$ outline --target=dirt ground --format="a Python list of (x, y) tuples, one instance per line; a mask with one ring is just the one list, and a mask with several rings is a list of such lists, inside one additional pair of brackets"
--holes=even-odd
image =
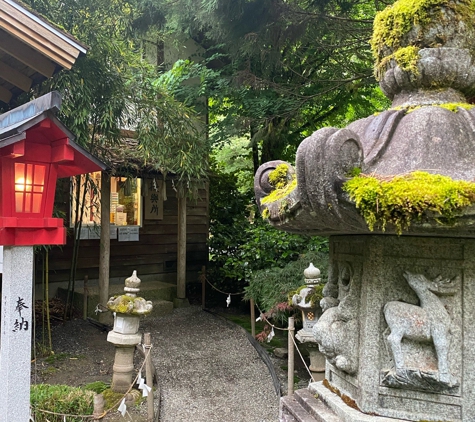
[[(92, 382), (101, 381), (110, 384), (112, 377), (112, 369), (115, 351), (114, 346), (107, 341), (107, 331), (86, 320), (77, 318), (64, 323), (55, 323), (52, 328), (52, 339), (54, 354), (45, 357), (39, 357), (32, 362), (31, 373), (32, 384), (46, 383), (51, 384), (63, 384), (71, 386), (82, 387)], [(111, 412), (102, 420), (111, 422), (129, 420), (138, 422), (147, 420), (147, 405), (145, 400), (140, 406), (128, 409), (130, 414), (124, 418), (116, 411)], [(272, 364), (283, 389), (286, 389), (287, 382), (286, 361), (272, 357)], [(303, 366), (297, 364), (296, 374), (300, 379), (299, 388), (305, 387), (308, 383), (308, 377)], [(139, 366), (143, 361), (142, 356), (136, 350), (134, 361)], [(42, 335), (41, 324), (36, 328), (36, 338), (42, 342)], [(40, 356), (41, 352), (38, 347), (35, 355)], [(160, 396), (158, 388), (154, 395)], [(156, 400), (156, 409), (160, 400)]]
[[(99, 381), (110, 384), (112, 377), (112, 369), (115, 352), (115, 347), (107, 341), (107, 332), (83, 319), (74, 319), (65, 323), (57, 323), (52, 328), (52, 339), (54, 355), (39, 357), (32, 362), (31, 371), (31, 384), (37, 384), (41, 383), (67, 385), (77, 387), (82, 387), (94, 382)], [(146, 421), (146, 401), (141, 406), (128, 408), (129, 416), (123, 417), (116, 411), (111, 411), (102, 421), (118, 421), (131, 420), (139, 422)], [(133, 361), (140, 365), (143, 360), (137, 350)], [(37, 333), (37, 337), (41, 338), (41, 333)], [(37, 350), (37, 354), (40, 354), (41, 350)]]

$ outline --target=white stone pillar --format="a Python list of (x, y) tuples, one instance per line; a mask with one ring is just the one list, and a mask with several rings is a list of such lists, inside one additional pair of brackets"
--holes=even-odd
[(4, 260), (2, 286), (1, 342), (0, 347), (0, 377), (2, 388), (0, 395), (0, 422), (28, 422), (30, 418), (30, 389), (32, 322), (32, 315), (33, 303), (32, 299), (33, 279), (33, 246), (4, 246)]

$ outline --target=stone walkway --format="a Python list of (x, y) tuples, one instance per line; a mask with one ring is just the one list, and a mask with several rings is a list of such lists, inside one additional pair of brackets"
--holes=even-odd
[(198, 307), (193, 306), (188, 308), (175, 309), (172, 314), (158, 318), (145, 318), (141, 323), (141, 330), (152, 333), (153, 353), (153, 361), (158, 372), (161, 391), (160, 422), (273, 422), (278, 420), (278, 399), (269, 370), (248, 340), (247, 336), (238, 326), (234, 327), (225, 321), (202, 310)]

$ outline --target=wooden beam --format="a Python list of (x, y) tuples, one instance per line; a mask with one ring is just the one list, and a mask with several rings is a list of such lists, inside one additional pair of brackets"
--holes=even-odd
[(17, 70), (8, 65), (0, 60), (0, 77), (6, 81), (14, 85), (19, 88), (23, 91), (28, 92), (32, 84), (32, 79), (31, 79)]
[(10, 101), (12, 97), (12, 93), (8, 90), (1, 86), (0, 87), (0, 100), (8, 104)]
[(186, 223), (187, 225), (186, 216), (186, 198), (185, 194), (179, 192), (177, 195), (178, 197), (178, 232), (177, 241), (178, 245), (177, 264), (177, 299), (186, 299), (186, 244), (187, 232)]
[(71, 68), (79, 54), (79, 46), (72, 43), (72, 41), (65, 36), (59, 33), (57, 29), (47, 24), (43, 21), (28, 12), (17, 5), (15, 7), (4, 0), (0, 0), (0, 27), (55, 62), (68, 69)]
[(0, 29), (0, 49), (4, 51), (29, 67), (49, 78), (53, 75), (56, 67), (54, 63), (35, 50), (27, 46), (19, 40)]

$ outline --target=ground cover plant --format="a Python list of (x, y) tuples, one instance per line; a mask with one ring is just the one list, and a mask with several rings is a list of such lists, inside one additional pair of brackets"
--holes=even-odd
[(70, 422), (80, 422), (85, 420), (82, 416), (92, 415), (93, 411), (93, 404), (94, 392), (90, 390), (62, 385), (37, 384), (31, 386), (30, 395), (30, 400), (32, 411), (32, 417), (35, 422), (63, 422), (65, 419), (63, 415), (70, 415), (67, 420)]

